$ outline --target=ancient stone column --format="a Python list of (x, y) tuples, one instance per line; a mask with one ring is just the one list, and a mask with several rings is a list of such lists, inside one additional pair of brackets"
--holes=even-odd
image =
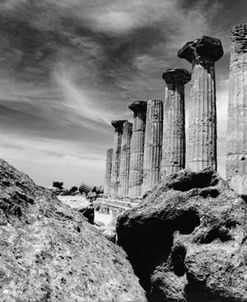
[(145, 136), (144, 151), (144, 164), (143, 187), (143, 193), (149, 190), (153, 189), (154, 186), (159, 183), (160, 179), (160, 168), (162, 153), (163, 128), (163, 102), (160, 100), (149, 100), (147, 103), (146, 126)]
[(216, 142), (217, 138), (216, 125), (216, 99), (215, 76), (215, 69), (214, 62), (220, 59), (223, 54), (223, 49), (220, 40), (211, 37), (203, 36), (202, 38), (188, 43), (178, 52), (178, 57), (187, 59), (192, 65), (192, 73), (191, 90), (188, 108), (189, 121), (188, 128), (188, 137), (186, 147), (187, 152), (186, 167), (194, 171), (198, 171), (206, 167), (210, 167), (216, 170), (217, 168), (217, 147)]
[(113, 155), (112, 164), (111, 183), (111, 196), (115, 197), (118, 195), (119, 183), (120, 162), (121, 149), (122, 137), (123, 129), (123, 125), (126, 120), (116, 120), (118, 121), (114, 121), (110, 122), (115, 129), (114, 139), (113, 146)]
[(164, 72), (162, 76), (166, 83), (166, 92), (164, 106), (163, 138), (162, 160), (161, 167), (161, 179), (163, 179), (168, 175), (179, 171), (185, 168), (185, 115), (184, 92), (184, 86), (191, 78), (191, 74), (186, 69), (176, 68), (174, 69), (169, 69)]
[(133, 123), (133, 130), (131, 142), (130, 155), (130, 165), (129, 186), (129, 196), (134, 198), (143, 196), (142, 195), (143, 171), (144, 146), (145, 133), (146, 117), (147, 101), (136, 101), (129, 105), (129, 109), (134, 112)]
[(227, 124), (227, 149), (226, 172), (227, 179), (232, 187), (234, 189), (240, 194), (247, 194), (247, 24), (238, 25), (233, 28), (231, 40), (232, 39), (230, 65), (229, 88), (228, 119)]
[(112, 165), (113, 149), (108, 149), (106, 153), (106, 161), (105, 170), (104, 187), (104, 195), (108, 196), (110, 195), (111, 183), (111, 179)]
[(119, 179), (120, 183), (119, 184), (118, 195), (124, 197), (128, 196), (129, 188), (129, 180), (130, 160), (130, 148), (132, 132), (132, 123), (125, 121), (123, 125), (122, 141), (121, 146), (121, 155), (120, 166)]

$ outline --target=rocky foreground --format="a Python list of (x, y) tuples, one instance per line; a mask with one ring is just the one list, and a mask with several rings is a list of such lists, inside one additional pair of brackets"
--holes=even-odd
[(137, 208), (126, 211), (119, 218), (117, 224), (118, 243), (125, 249), (134, 268), (149, 296), (149, 301), (156, 302), (247, 302), (247, 203), (230, 189), (227, 183), (219, 178), (218, 174), (211, 170), (204, 170), (199, 173), (184, 171), (173, 175), (151, 192)]
[(145, 295), (122, 249), (110, 242), (85, 220), (82, 214), (61, 203), (50, 191), (38, 186), (26, 175), (18, 171), (3, 160), (0, 160), (0, 242), (1, 246), (0, 257), (0, 301), (12, 302), (16, 301), (23, 302), (39, 301), (100, 302), (142, 302), (146, 301)]

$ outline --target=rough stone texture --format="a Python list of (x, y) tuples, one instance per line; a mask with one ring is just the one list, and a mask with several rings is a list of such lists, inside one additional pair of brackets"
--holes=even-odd
[(110, 196), (111, 185), (111, 181), (112, 165), (113, 153), (113, 149), (108, 149), (106, 155), (105, 175), (104, 184), (104, 195)]
[(115, 196), (114, 197), (118, 195), (119, 183), (120, 162), (121, 158), (121, 147), (122, 139), (123, 125), (126, 120), (120, 120), (116, 121), (112, 121), (111, 123), (112, 125), (115, 129), (113, 147), (113, 155), (112, 164), (111, 183), (111, 196)]
[(204, 168), (209, 166), (216, 170), (217, 168), (217, 152), (216, 107), (215, 69), (214, 62), (220, 59), (223, 54), (222, 46), (220, 40), (211, 37), (203, 36), (202, 38), (188, 43), (178, 52), (178, 57), (187, 59), (192, 65), (192, 76), (190, 97), (188, 109), (189, 121), (187, 142), (186, 146), (187, 152), (186, 167), (194, 171), (199, 171)]
[(129, 181), (130, 161), (130, 148), (132, 133), (132, 123), (131, 123), (127, 121), (123, 123), (123, 130), (121, 146), (121, 153), (119, 177), (119, 184), (118, 195), (124, 197), (128, 196), (129, 188)]
[(143, 171), (144, 146), (145, 132), (146, 121), (146, 117), (147, 101), (137, 101), (128, 106), (134, 112), (133, 123), (133, 130), (131, 142), (130, 161), (129, 187), (129, 196), (134, 198), (142, 196)]
[(247, 300), (247, 203), (231, 189), (225, 181), (219, 178), (218, 174), (212, 170), (206, 169), (197, 173), (184, 170), (167, 178), (166, 181), (153, 190), (139, 206), (125, 212), (118, 218), (117, 227), (118, 241), (126, 251), (132, 264), (144, 287), (148, 291), (150, 301), (155, 302), (167, 301), (188, 302), (243, 302)]
[(73, 302), (95, 302), (116, 301), (127, 302), (146, 301), (143, 290), (139, 285), (130, 265), (125, 258), (125, 253), (118, 247), (106, 239), (93, 226), (88, 223), (78, 211), (74, 210), (60, 202), (50, 191), (38, 186), (26, 175), (19, 172), (5, 162), (0, 160), (0, 222), (1, 246), (0, 261), (1, 265), (0, 272), (0, 300), (8, 302), (34, 302), (39, 301), (62, 302), (66, 301)]
[(184, 92), (184, 86), (191, 78), (191, 74), (186, 69), (176, 68), (174, 69), (169, 69), (164, 72), (162, 76), (166, 83), (167, 84), (164, 105), (163, 135), (163, 147), (162, 151), (161, 174), (161, 180), (168, 175), (179, 171), (185, 168), (185, 115)]
[(152, 189), (160, 180), (160, 168), (162, 153), (163, 129), (163, 102), (160, 100), (150, 100), (147, 102), (146, 125), (145, 137), (144, 150), (144, 164), (143, 183), (143, 187), (142, 189), (143, 193)]
[(229, 88), (228, 121), (227, 130), (227, 153), (226, 170), (227, 178), (234, 189), (241, 194), (247, 194), (247, 88), (246, 84), (247, 80), (247, 71), (246, 67), (247, 61), (247, 24), (235, 26), (232, 32), (232, 37), (231, 54), (230, 65)]

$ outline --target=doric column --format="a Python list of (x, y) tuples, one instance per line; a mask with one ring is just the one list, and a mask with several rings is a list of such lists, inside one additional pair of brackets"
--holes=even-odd
[(217, 138), (216, 125), (216, 100), (215, 77), (215, 69), (214, 62), (220, 59), (223, 54), (223, 49), (220, 40), (211, 37), (203, 36), (202, 38), (188, 43), (178, 52), (178, 57), (187, 59), (192, 65), (192, 75), (190, 99), (188, 106), (189, 123), (188, 128), (188, 137), (186, 147), (187, 152), (186, 167), (194, 171), (198, 171), (208, 166), (216, 170), (217, 168), (217, 147), (216, 142)]
[(166, 83), (166, 92), (164, 106), (163, 138), (162, 158), (161, 169), (161, 179), (163, 179), (168, 175), (179, 171), (185, 168), (185, 115), (184, 92), (184, 86), (191, 78), (191, 73), (184, 69), (178, 68), (173, 69), (169, 69), (164, 72), (162, 76)]
[(137, 197), (141, 197), (142, 193), (143, 173), (144, 144), (145, 134), (146, 117), (147, 101), (136, 101), (129, 105), (129, 109), (134, 112), (133, 125), (133, 130), (131, 142), (130, 155), (130, 164), (129, 187), (129, 196), (134, 198)]
[(228, 116), (227, 125), (227, 151), (226, 172), (227, 178), (233, 188), (240, 194), (247, 194), (247, 24), (238, 25), (233, 28), (231, 40), (232, 40), (230, 64), (229, 91)]
[(119, 182), (120, 180), (119, 186), (118, 195), (124, 197), (128, 196), (129, 186), (129, 179), (130, 159), (130, 148), (132, 132), (132, 123), (125, 121), (123, 125), (122, 141), (121, 146), (121, 156), (120, 165)]
[(114, 140), (113, 145), (113, 155), (112, 164), (111, 183), (111, 196), (115, 196), (114, 197), (118, 195), (119, 183), (120, 160), (121, 151), (122, 135), (123, 129), (123, 125), (126, 120), (119, 120), (117, 121), (112, 121), (111, 123), (114, 128), (115, 128)]
[(110, 196), (111, 183), (111, 179), (112, 165), (113, 149), (108, 149), (106, 153), (106, 161), (105, 170), (104, 187), (104, 195)]
[(160, 100), (149, 100), (147, 103), (146, 126), (145, 136), (144, 151), (144, 164), (143, 187), (143, 194), (147, 191), (152, 189), (160, 180), (160, 168), (162, 152), (163, 128), (163, 102)]

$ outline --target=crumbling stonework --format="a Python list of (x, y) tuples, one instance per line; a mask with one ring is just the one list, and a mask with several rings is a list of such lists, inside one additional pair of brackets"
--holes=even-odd
[(124, 197), (128, 196), (129, 188), (129, 179), (130, 159), (130, 147), (132, 132), (132, 123), (125, 121), (123, 124), (123, 129), (121, 147), (120, 165), (119, 180), (119, 184), (118, 195)]
[(149, 100), (147, 103), (146, 128), (145, 134), (144, 155), (144, 164), (143, 187), (143, 194), (147, 191), (152, 189), (155, 185), (159, 183), (160, 179), (160, 168), (162, 152), (163, 128), (163, 102), (160, 100)]
[(34, 301), (45, 302), (77, 302), (81, 301), (90, 302), (106, 302), (110, 301), (123, 302), (146, 302), (144, 290), (140, 286), (131, 266), (126, 258), (126, 254), (116, 245), (107, 240), (93, 225), (89, 224), (81, 213), (59, 201), (51, 191), (37, 185), (26, 175), (18, 171), (3, 160), (0, 160), (0, 219), (1, 247), (0, 259), (1, 267), (0, 290), (0, 301), (12, 302), (29, 302)]
[(220, 178), (218, 174), (212, 169), (205, 169), (199, 172), (194, 172), (183, 170), (175, 174), (168, 176), (166, 180), (162, 182), (136, 207), (123, 213), (118, 219), (116, 230), (119, 244), (125, 249), (137, 275), (148, 296), (150, 302), (235, 302), (247, 302), (246, 262), (247, 256), (247, 203), (228, 186), (227, 182)]
[(111, 179), (112, 165), (113, 149), (108, 149), (106, 153), (106, 160), (105, 171), (104, 188), (104, 194), (108, 196), (110, 195), (111, 183)]
[(169, 69), (164, 72), (162, 76), (166, 83), (166, 92), (164, 106), (163, 138), (162, 158), (161, 169), (161, 180), (168, 175), (179, 171), (180, 170), (185, 168), (185, 115), (184, 92), (184, 86), (191, 78), (191, 74), (186, 69), (177, 68), (173, 69)]
[(129, 197), (140, 197), (142, 194), (143, 172), (144, 147), (145, 132), (146, 122), (146, 116), (147, 102), (143, 101), (137, 101), (129, 105), (129, 109), (134, 112), (133, 123), (133, 130), (131, 142), (130, 159), (130, 163), (129, 186)]
[(119, 183), (120, 160), (121, 152), (122, 134), (123, 130), (123, 125), (126, 120), (119, 120), (115, 121), (110, 122), (115, 129), (113, 147), (113, 157), (112, 164), (111, 183), (111, 194), (112, 196), (116, 196), (118, 195)]
[(223, 54), (223, 49), (220, 40), (211, 37), (203, 36), (202, 38), (189, 42), (178, 52), (178, 57), (187, 59), (192, 65), (192, 75), (190, 99), (188, 107), (189, 123), (188, 127), (187, 152), (186, 167), (194, 171), (199, 171), (208, 166), (216, 170), (217, 168), (217, 147), (216, 143), (217, 139), (216, 124), (216, 99), (215, 76), (215, 69), (214, 62), (220, 59)]
[(247, 61), (247, 24), (238, 25), (233, 28), (232, 35), (231, 55), (230, 64), (229, 89), (229, 96), (227, 128), (227, 153), (226, 170), (227, 178), (231, 186), (240, 194), (247, 194), (247, 83), (247, 67), (246, 69)]

